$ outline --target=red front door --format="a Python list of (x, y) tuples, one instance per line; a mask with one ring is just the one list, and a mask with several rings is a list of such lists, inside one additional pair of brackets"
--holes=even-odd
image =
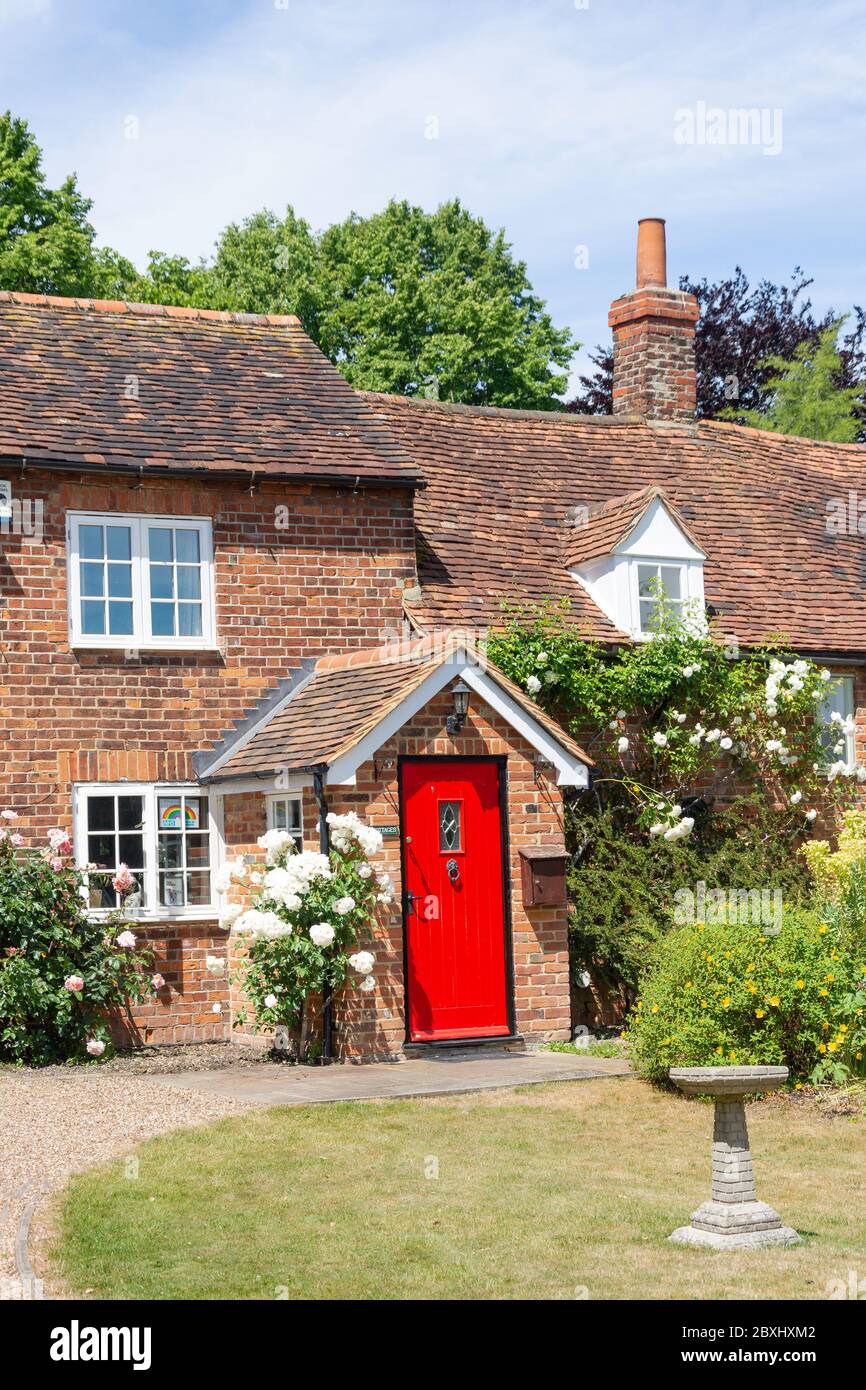
[(509, 1030), (507, 998), (499, 766), (495, 761), (442, 761), (430, 759), (402, 763), (403, 839), (409, 1018), (409, 1037), (411, 1041), (508, 1036)]

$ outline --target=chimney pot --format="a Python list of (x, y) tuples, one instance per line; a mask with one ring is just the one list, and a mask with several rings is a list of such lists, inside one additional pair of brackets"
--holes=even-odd
[(665, 218), (645, 218), (639, 220), (636, 261), (636, 284), (638, 289), (649, 287), (666, 287), (666, 255)]

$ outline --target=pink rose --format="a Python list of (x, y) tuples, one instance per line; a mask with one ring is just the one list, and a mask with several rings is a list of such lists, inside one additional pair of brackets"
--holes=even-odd
[(13, 810), (5, 809), (0, 814), (0, 818), (7, 820), (18, 820), (18, 813)]
[(72, 843), (67, 831), (59, 827), (53, 829), (48, 832), (48, 841), (52, 851), (56, 855), (67, 855), (71, 853), (72, 849)]
[(166, 983), (163, 975), (157, 972), (151, 978), (151, 985), (157, 990), (162, 989)]
[(125, 930), (118, 935), (117, 939), (117, 945), (123, 948), (130, 949), (134, 948), (136, 944), (136, 937), (131, 931)]
[(11, 844), (16, 847), (21, 847), (25, 844), (24, 837), (19, 833), (15, 833), (11, 835), (10, 840)]
[(13, 957), (18, 954), (18, 948), (11, 946), (6, 948), (6, 953), (7, 957)]
[(133, 875), (129, 869), (125, 864), (121, 864), (116, 875), (112, 879), (112, 885), (118, 894), (126, 894), (136, 887), (136, 881)]
[(49, 864), (52, 870), (59, 873), (64, 867), (63, 860), (58, 857), (49, 858)]
[(79, 992), (83, 990), (84, 982), (80, 976), (75, 975), (71, 975), (64, 980), (64, 987), (71, 992)]
[(92, 1056), (101, 1056), (105, 1050), (105, 1042), (95, 1038), (89, 1038), (86, 1044), (86, 1051)]

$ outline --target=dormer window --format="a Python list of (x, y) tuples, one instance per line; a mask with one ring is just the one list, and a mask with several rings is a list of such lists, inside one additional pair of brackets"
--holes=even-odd
[(704, 600), (703, 577), (704, 553), (682, 517), (658, 486), (583, 512), (584, 524), (575, 528), (567, 544), (567, 561), (572, 574), (616, 627), (638, 641), (652, 637), (660, 601), (676, 615), (694, 611), (703, 623)]
[(652, 634), (656, 613), (660, 602), (664, 602), (667, 608), (677, 614), (681, 614), (685, 595), (684, 566), (656, 562), (637, 561), (632, 563), (637, 585), (638, 630), (642, 636)]

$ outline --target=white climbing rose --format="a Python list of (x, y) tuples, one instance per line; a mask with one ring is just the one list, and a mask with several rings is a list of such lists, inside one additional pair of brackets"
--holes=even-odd
[(335, 936), (335, 929), (330, 923), (319, 923), (310, 927), (309, 932), (310, 937), (314, 944), (322, 948), (327, 948), (332, 944)]

